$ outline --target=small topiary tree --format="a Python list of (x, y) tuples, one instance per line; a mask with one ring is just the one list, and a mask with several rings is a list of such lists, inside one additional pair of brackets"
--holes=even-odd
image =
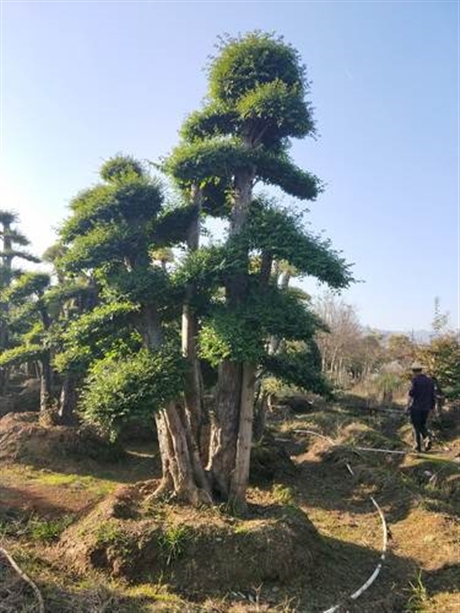
[[(114, 334), (111, 353), (92, 366), (88, 389), (84, 396), (83, 404), (89, 417), (109, 428), (117, 428), (124, 419), (141, 413), (156, 418), (163, 468), (163, 480), (158, 493), (174, 491), (178, 497), (195, 503), (210, 499), (202, 467), (193, 462), (193, 444), (190, 424), (179, 402), (184, 389), (184, 362), (181, 355), (179, 331), (176, 324), (181, 311), (183, 288), (175, 283), (157, 252), (169, 242), (185, 239), (190, 215), (187, 211), (174, 212), (165, 210), (162, 189), (158, 181), (151, 178), (139, 163), (128, 157), (117, 156), (102, 166), (101, 173), (104, 182), (80, 194), (71, 202), (72, 214), (62, 227), (61, 237), (68, 249), (59, 264), (66, 270), (80, 273), (92, 271), (101, 287), (102, 304), (83, 318), (90, 336), (98, 319), (103, 319), (103, 330), (107, 331), (110, 317), (121, 326), (133, 330), (123, 341), (120, 332)], [(72, 367), (72, 354), (75, 360), (73, 367), (87, 368), (102, 349), (93, 343), (100, 335), (86, 344), (88, 361), (81, 359), (82, 334), (75, 323), (65, 340), (65, 351), (60, 360), (61, 369)], [(139, 352), (136, 338), (144, 349)]]
[(0, 366), (9, 367), (37, 360), (40, 366), (40, 411), (44, 413), (53, 407), (51, 355), (51, 332), (52, 320), (49, 290), (50, 286), (50, 278), (48, 274), (42, 273), (24, 273), (2, 293), (2, 299), (7, 301), (10, 306), (10, 315), (14, 317), (27, 317), (27, 324), (20, 335), (16, 340), (16, 345), (0, 353)]
[[(17, 229), (18, 215), (10, 211), (4, 210), (0, 210), (0, 292), (8, 288), (14, 280), (21, 274), (21, 270), (15, 267), (15, 260), (25, 261), (37, 263), (40, 260), (22, 248), (29, 246), (29, 240)], [(10, 347), (10, 331), (9, 327), (10, 321), (9, 315), (10, 305), (8, 301), (0, 298), (0, 353)], [(6, 392), (8, 380), (8, 367), (0, 367), (0, 395)]]

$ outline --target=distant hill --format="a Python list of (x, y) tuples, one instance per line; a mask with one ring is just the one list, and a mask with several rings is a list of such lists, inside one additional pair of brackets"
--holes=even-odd
[(417, 343), (429, 343), (433, 332), (429, 330), (413, 330), (409, 331), (405, 330), (404, 331), (398, 330), (385, 330), (366, 326), (364, 331), (369, 333), (376, 332), (382, 335), (383, 339), (386, 340), (391, 336), (395, 334), (402, 334), (407, 336)]

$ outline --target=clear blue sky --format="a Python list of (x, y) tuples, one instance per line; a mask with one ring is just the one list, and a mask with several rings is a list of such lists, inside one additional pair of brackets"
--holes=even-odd
[(452, 325), (458, 325), (458, 3), (454, 2), (276, 2), (172, 2), (165, 3), (115, 2), (15, 2), (2, 4), (2, 207), (17, 211), (37, 253), (54, 241), (53, 230), (66, 214), (67, 203), (77, 191), (94, 182), (100, 161), (120, 151), (153, 160), (167, 153), (177, 141), (177, 131), (184, 117), (198, 106), (207, 86), (203, 68), (219, 34), (244, 32), (253, 29), (276, 30), (299, 50), (313, 82), (311, 93), (320, 139), (295, 143), (292, 152), (298, 164), (318, 174), (327, 184), (326, 192), (310, 207), (312, 228), (322, 230), (355, 266), (355, 275), (365, 281), (343, 294), (346, 301), (356, 305), (363, 324), (392, 330), (429, 328), (435, 295), (440, 297), (442, 310), (450, 310)]

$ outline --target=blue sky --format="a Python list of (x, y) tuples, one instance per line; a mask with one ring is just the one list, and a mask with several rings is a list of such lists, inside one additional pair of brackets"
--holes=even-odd
[[(364, 281), (343, 294), (344, 300), (357, 306), (361, 321), (369, 326), (397, 330), (430, 328), (435, 295), (440, 297), (441, 308), (451, 312), (451, 323), (458, 326), (458, 247), (459, 241), (458, 192), (458, 2), (370, 2), (149, 2), (15, 2), (2, 3), (2, 165), (1, 206), (19, 212), (23, 228), (40, 254), (54, 239), (53, 230), (66, 214), (67, 203), (81, 189), (96, 181), (99, 163), (120, 150), (151, 161), (167, 153), (177, 141), (177, 131), (188, 112), (197, 108), (206, 90), (205, 64), (218, 35), (259, 29), (279, 32), (300, 51), (312, 82), (311, 95), (320, 139), (296, 142), (291, 152), (299, 165), (318, 174), (328, 186), (317, 202), (309, 204), (312, 229), (324, 232), (355, 266), (355, 275)], [(318, 291), (315, 284), (306, 283), (308, 290)]]

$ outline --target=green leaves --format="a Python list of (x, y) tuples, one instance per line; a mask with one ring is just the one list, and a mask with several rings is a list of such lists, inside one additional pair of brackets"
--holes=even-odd
[(212, 103), (200, 110), (193, 112), (186, 120), (183, 125), (180, 134), (185, 141), (192, 142), (198, 140), (216, 136), (223, 136), (231, 133), (237, 124), (238, 117), (236, 112), (230, 110), (220, 103)]
[(311, 110), (304, 100), (302, 87), (298, 83), (290, 86), (279, 79), (259, 85), (249, 92), (239, 100), (237, 106), (240, 117), (248, 123), (252, 133), (258, 125), (259, 130), (263, 135), (261, 142), (269, 143), (274, 140), (279, 140), (285, 137), (293, 137), (302, 138), (314, 132), (314, 125)]
[(125, 301), (120, 301), (99, 305), (91, 311), (82, 315), (71, 322), (61, 336), (61, 351), (55, 356), (54, 364), (59, 372), (70, 371), (84, 374), (92, 362), (99, 359), (108, 354), (114, 354), (120, 356), (140, 347), (140, 339), (136, 340), (129, 326), (138, 308), (135, 304)]
[(0, 353), (0, 366), (9, 366), (18, 365), (33, 361), (41, 358), (45, 350), (40, 345), (32, 344), (30, 345), (25, 345), (5, 350)]
[(450, 399), (460, 399), (460, 345), (458, 336), (454, 333), (446, 333), (431, 340), (430, 344), (420, 349), (417, 354), (422, 363), (426, 365), (429, 374), (437, 378), (443, 392)]
[(251, 165), (252, 163), (249, 153), (242, 143), (235, 139), (215, 137), (202, 141), (198, 141), (191, 143), (185, 142), (178, 146), (163, 164), (163, 170), (181, 182), (186, 184), (206, 182), (215, 177), (222, 178), (232, 177), (234, 173)]
[(288, 86), (297, 86), (302, 89), (306, 88), (305, 75), (305, 70), (295, 49), (284, 42), (282, 38), (269, 34), (256, 31), (237, 38), (231, 38), (221, 39), (220, 52), (211, 62), (209, 68), (209, 88), (210, 98), (225, 104), (237, 103), (241, 98), (258, 86), (277, 80), (284, 82)]
[(44, 273), (23, 273), (17, 280), (8, 290), (5, 290), (4, 295), (6, 299), (12, 302), (20, 302), (29, 297), (34, 296), (41, 296), (49, 286), (50, 282), (50, 278), (48, 274)]
[(153, 412), (160, 409), (182, 393), (185, 383), (185, 378), (188, 366), (185, 359), (181, 358), (177, 350), (166, 346), (158, 354), (142, 350), (122, 360), (112, 359), (104, 359), (94, 364), (83, 395), (82, 406), (87, 420), (98, 425), (114, 436), (125, 421), (132, 418), (151, 419)]
[(157, 215), (161, 208), (163, 197), (161, 187), (158, 183), (144, 178), (129, 175), (123, 181), (119, 179), (116, 183), (105, 185), (100, 185), (81, 193), (72, 201), (71, 207), (75, 213), (66, 221), (61, 229), (61, 236), (66, 243), (70, 242), (82, 234), (92, 230), (100, 224), (135, 223), (146, 223)]
[(133, 256), (136, 252), (136, 237), (127, 223), (112, 223), (98, 224), (84, 233), (75, 236), (72, 246), (59, 261), (59, 265), (70, 271), (78, 272), (84, 270), (97, 268), (108, 261), (124, 262), (124, 258), (128, 255)]
[(353, 280), (349, 264), (336, 252), (331, 248), (330, 241), (307, 233), (302, 226), (299, 218), (288, 212), (274, 207), (259, 200), (251, 208), (247, 227), (248, 239), (251, 248), (270, 252), (277, 261), (285, 260), (295, 267), (299, 273), (313, 276), (335, 289), (346, 288)]
[(145, 176), (145, 171), (141, 163), (130, 156), (120, 154), (106, 161), (101, 168), (100, 175), (106, 182), (113, 182), (124, 181)]
[(316, 393), (325, 396), (329, 396), (332, 392), (331, 386), (323, 376), (321, 372), (321, 360), (318, 349), (313, 341), (300, 348), (290, 343), (286, 350), (279, 354), (275, 355), (265, 355), (262, 361), (262, 365), (266, 372), (285, 384), (295, 388)]
[(156, 245), (174, 245), (185, 241), (187, 237), (187, 233), (191, 223), (198, 216), (198, 211), (196, 205), (189, 205), (174, 208), (164, 211), (157, 219), (154, 225), (153, 230), (154, 237)]
[(278, 186), (287, 193), (301, 199), (314, 200), (322, 189), (319, 179), (314, 175), (296, 167), (285, 153), (274, 153), (262, 146), (253, 149), (249, 149), (236, 139), (229, 139), (216, 138), (192, 143), (184, 143), (175, 149), (172, 154), (163, 165), (163, 169), (184, 184), (207, 182), (213, 177), (221, 179), (228, 179), (244, 169), (255, 168), (256, 178), (268, 184)]
[(222, 360), (227, 359), (237, 362), (252, 362), (259, 363), (265, 354), (265, 344), (270, 335), (282, 339), (310, 341), (317, 330), (324, 327), (318, 317), (305, 306), (295, 293), (272, 286), (266, 288), (262, 291), (258, 288), (256, 279), (252, 278), (248, 296), (240, 304), (230, 307), (218, 303), (211, 309), (210, 314), (204, 321), (199, 338), (200, 356), (214, 366), (218, 365)]

